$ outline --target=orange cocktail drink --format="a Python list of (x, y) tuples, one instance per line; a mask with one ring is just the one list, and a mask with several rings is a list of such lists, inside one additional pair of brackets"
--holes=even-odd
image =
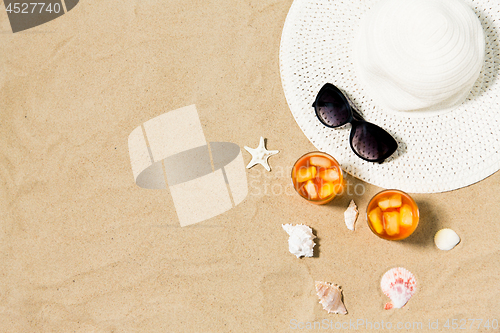
[(418, 207), (414, 200), (407, 194), (398, 190), (384, 190), (375, 195), (368, 204), (367, 211), (367, 218), (368, 224), (373, 233), (382, 238), (388, 240), (399, 240), (404, 239), (413, 233), (417, 226), (419, 221), (419, 212)]
[(311, 152), (299, 158), (292, 169), (292, 180), (295, 190), (305, 199), (314, 204), (325, 204), (332, 200), (342, 189), (343, 176), (340, 166), (336, 160), (328, 154), (321, 152)]

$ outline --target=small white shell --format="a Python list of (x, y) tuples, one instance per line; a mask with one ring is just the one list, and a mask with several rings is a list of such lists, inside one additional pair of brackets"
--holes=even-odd
[(351, 201), (347, 209), (344, 213), (345, 222), (348, 229), (354, 231), (354, 225), (356, 221), (358, 216), (358, 212), (357, 207), (353, 199)]
[(416, 281), (413, 274), (404, 268), (398, 267), (390, 270), (385, 273), (381, 280), (381, 288), (384, 294), (390, 298), (391, 302), (386, 303), (384, 309), (399, 308), (404, 306), (416, 291)]
[(342, 293), (340, 288), (336, 285), (326, 282), (316, 281), (315, 285), (318, 297), (323, 307), (328, 313), (343, 314), (348, 314), (344, 304), (342, 300)]
[(446, 228), (438, 231), (435, 235), (434, 239), (436, 246), (441, 250), (443, 250), (447, 251), (452, 249), (460, 242), (460, 238), (456, 232), (451, 229)]
[(317, 237), (313, 235), (311, 228), (305, 225), (300, 224), (294, 226), (290, 224), (282, 225), (283, 229), (289, 234), (289, 251), (293, 254), (298, 258), (302, 256), (307, 257), (313, 257), (313, 248), (316, 244), (312, 240)]

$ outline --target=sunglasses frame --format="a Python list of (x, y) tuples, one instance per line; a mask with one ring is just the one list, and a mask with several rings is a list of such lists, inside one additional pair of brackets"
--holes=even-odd
[[(352, 127), (351, 128), (349, 141), (351, 149), (357, 156), (366, 161), (370, 162), (381, 163), (395, 152), (398, 147), (396, 140), (386, 131), (382, 128), (372, 123), (365, 121), (351, 101), (343, 92), (331, 83), (325, 83), (318, 93), (315, 100), (312, 105), (315, 111), (317, 117), (324, 126), (331, 128), (337, 128), (350, 123)], [(369, 127), (372, 131), (387, 138), (388, 153), (377, 159), (368, 159), (360, 155), (353, 147), (353, 140), (356, 132), (356, 128), (361, 125)], [(349, 117), (344, 123), (334, 126), (327, 124), (320, 115), (316, 105), (324, 93), (328, 91), (330, 90), (340, 97), (347, 107), (347, 111), (349, 112)]]

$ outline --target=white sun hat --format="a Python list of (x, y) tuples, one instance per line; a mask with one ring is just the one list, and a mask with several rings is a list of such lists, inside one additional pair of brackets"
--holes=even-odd
[[(296, 121), (306, 136), (317, 149), (329, 153), (339, 161), (344, 171), (364, 181), (385, 188), (394, 188), (413, 193), (434, 193), (458, 189), (482, 180), (500, 169), (500, 84), (497, 79), (500, 65), (499, 40), (500, 3), (496, 0), (466, 0), (462, 1), (477, 15), (484, 31), (485, 53), (482, 69), (470, 92), (458, 106), (436, 112), (397, 112), (387, 107), (376, 94), (377, 90), (367, 85), (365, 80), (361, 80), (355, 52), (360, 27), (370, 10), (378, 4), (378, 0), (347, 1), (343, 0), (294, 0), (284, 25), (280, 49), (280, 69), (284, 93), (290, 109)], [(366, 120), (383, 128), (394, 136), (399, 145), (398, 150), (382, 164), (367, 162), (356, 156), (349, 146), (350, 125), (335, 129), (326, 127), (317, 119), (312, 105), (319, 90), (327, 82), (334, 84), (348, 96)]]

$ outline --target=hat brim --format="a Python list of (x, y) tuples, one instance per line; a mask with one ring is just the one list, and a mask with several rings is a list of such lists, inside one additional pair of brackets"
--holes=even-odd
[[(378, 0), (351, 1), (329, 0), (294, 0), (285, 22), (280, 45), (280, 69), (283, 88), (288, 105), (296, 121), (306, 136), (316, 148), (332, 155), (340, 162), (344, 171), (364, 181), (385, 188), (396, 188), (413, 193), (431, 193), (448, 191), (464, 187), (482, 180), (500, 169), (500, 84), (497, 79), (500, 62), (498, 36), (500, 16), (500, 4), (493, 0), (465, 1), (479, 17), (485, 33), (486, 53), (483, 69), (470, 94), (459, 107), (445, 112), (425, 114), (397, 113), (385, 110), (374, 102), (357, 76), (352, 51), (352, 46), (362, 17)], [(349, 143), (349, 126), (337, 130), (323, 126), (317, 118), (311, 105), (319, 89), (326, 81), (334, 84), (345, 92), (361, 112), (366, 120), (374, 123), (391, 133), (398, 140), (399, 148), (386, 162), (380, 164), (363, 161), (352, 152)]]

